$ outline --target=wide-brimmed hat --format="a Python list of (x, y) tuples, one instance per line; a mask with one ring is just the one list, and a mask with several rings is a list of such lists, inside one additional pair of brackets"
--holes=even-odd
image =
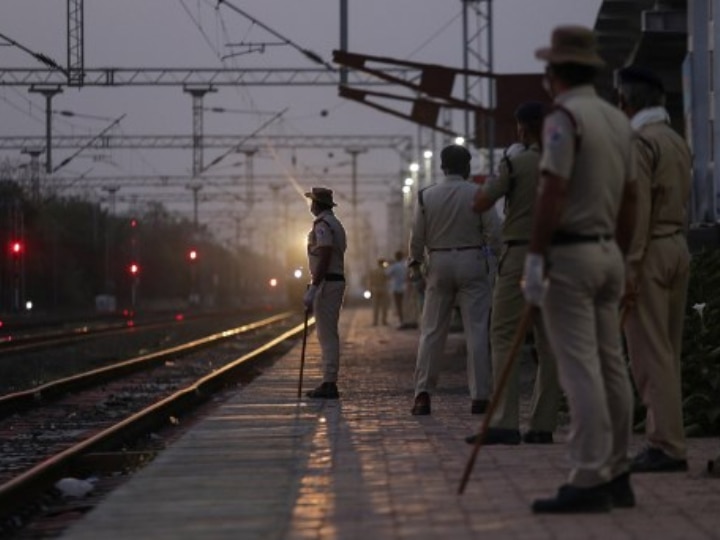
[(535, 57), (553, 64), (564, 64), (568, 63), (602, 67), (606, 62), (598, 55), (595, 34), (591, 29), (581, 26), (568, 25), (557, 27), (553, 30), (550, 47), (539, 48), (535, 52)]
[(333, 200), (333, 190), (328, 188), (322, 187), (312, 187), (310, 192), (306, 192), (304, 195), (312, 200), (324, 205), (331, 206), (336, 206)]

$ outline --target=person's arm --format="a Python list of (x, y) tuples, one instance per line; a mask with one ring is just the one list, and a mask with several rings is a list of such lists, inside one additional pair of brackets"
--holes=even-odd
[(481, 215), (485, 240), (485, 244), (490, 247), (495, 255), (499, 254), (502, 247), (501, 234), (502, 226), (500, 218), (494, 206), (490, 206), (487, 211), (483, 211)]
[(479, 213), (484, 212), (492, 208), (498, 199), (506, 195), (509, 189), (510, 179), (510, 174), (507, 164), (504, 159), (499, 166), (499, 176), (489, 180), (487, 184), (478, 187), (474, 195), (472, 206), (473, 210)]
[(540, 175), (534, 209), (532, 230), (528, 252), (536, 255), (545, 256), (553, 234), (559, 227), (565, 207), (569, 183), (575, 160), (577, 127), (571, 117), (571, 113), (564, 109), (555, 111), (546, 117), (543, 126), (543, 151), (539, 165)]
[(532, 232), (528, 252), (544, 256), (551, 241), (553, 233), (557, 230), (565, 205), (567, 194), (568, 179), (546, 171), (541, 173), (540, 183), (534, 210)]
[(424, 254), (426, 239), (424, 208), (418, 199), (414, 210), (413, 221), (409, 243), (409, 260), (408, 265), (421, 265), (424, 259)]
[[(635, 177), (634, 202), (633, 223), (627, 223), (623, 225), (624, 229), (623, 233), (627, 238), (622, 239), (618, 236), (618, 244), (625, 242), (625, 253), (631, 269), (635, 271), (642, 260), (647, 247), (651, 224), (652, 206), (659, 201), (654, 201), (652, 187), (652, 163), (653, 157), (645, 144), (636, 139), (633, 143), (633, 159), (632, 168)], [(617, 219), (629, 220), (630, 218), (622, 214), (630, 211), (621, 207), (621, 213)], [(620, 234), (620, 224), (618, 220), (618, 235)], [(623, 201), (628, 204), (634, 201)]]
[(332, 246), (321, 246), (316, 248), (318, 255), (318, 262), (316, 270), (312, 277), (312, 284), (318, 286), (324, 281), (330, 261), (332, 253)]
[(638, 199), (637, 182), (633, 181), (626, 181), (624, 187), (620, 208), (617, 219), (616, 228), (616, 241), (623, 255), (627, 255), (634, 237), (634, 233), (636, 224), (636, 215), (638, 204)]

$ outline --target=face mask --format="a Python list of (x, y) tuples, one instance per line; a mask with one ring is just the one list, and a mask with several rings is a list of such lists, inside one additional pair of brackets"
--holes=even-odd
[(542, 80), (542, 86), (545, 91), (550, 97), (554, 97), (552, 86), (550, 80), (547, 76), (544, 76)]

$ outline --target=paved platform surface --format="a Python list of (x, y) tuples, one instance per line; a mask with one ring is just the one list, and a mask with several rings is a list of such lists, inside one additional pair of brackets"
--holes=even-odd
[[(533, 499), (552, 494), (566, 476), (564, 432), (560, 430), (556, 444), (482, 447), (464, 495), (456, 494), (471, 449), (462, 438), (478, 430), (482, 417), (471, 415), (465, 380), (463, 335), (451, 334), (446, 350), (445, 369), (433, 401), (433, 416), (411, 417), (413, 367), (419, 331), (370, 326), (370, 309), (344, 309), (341, 319), (343, 346), (340, 401), (296, 400), (300, 345), (199, 423), (62, 536), (66, 539), (178, 540), (425, 539), (695, 539), (720, 538), (720, 479), (704, 477), (706, 461), (720, 452), (720, 440), (690, 439), (690, 472), (632, 477), (639, 506), (602, 515), (536, 516), (528, 510)], [(308, 340), (305, 387), (319, 382), (319, 350), (314, 334)]]

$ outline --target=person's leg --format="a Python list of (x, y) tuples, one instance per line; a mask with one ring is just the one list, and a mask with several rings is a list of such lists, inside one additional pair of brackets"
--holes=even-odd
[(611, 475), (606, 465), (612, 452), (612, 427), (598, 349), (594, 294), (604, 277), (603, 253), (598, 245), (577, 246), (553, 248), (550, 260), (551, 265), (550, 282), (542, 313), (557, 363), (560, 382), (566, 393), (570, 407), (571, 427), (568, 439), (569, 458), (571, 467), (568, 483), (579, 488), (593, 487), (608, 481)]
[(533, 334), (538, 363), (532, 397), (529, 425), (530, 431), (552, 433), (557, 428), (558, 412), (562, 393), (558, 379), (556, 360), (549, 342), (541, 314), (537, 313), (533, 328)]
[(314, 306), (314, 314), (316, 321), (317, 334), (321, 349), (323, 373), (323, 382), (337, 382), (339, 367), (340, 345), (338, 326), (339, 315), (343, 300), (345, 286), (345, 282), (324, 282), (321, 286), (316, 298)]
[(492, 387), (492, 373), (489, 338), (489, 326), (492, 290), (485, 259), (480, 250), (470, 250), (460, 252), (455, 256), (454, 269), (458, 290), (457, 296), (461, 314), (467, 345), (467, 369), (468, 383), (471, 400), (485, 400), (489, 399)]
[(661, 450), (671, 457), (677, 459), (685, 459), (686, 449), (683, 424), (679, 364), (672, 340), (677, 338), (677, 334), (670, 336), (670, 319), (678, 316), (670, 310), (674, 309), (684, 314), (684, 306), (671, 305), (672, 289), (668, 279), (669, 267), (661, 245), (667, 242), (652, 242), (647, 253), (636, 303), (626, 317), (625, 333), (634, 381), (643, 402), (647, 408), (646, 419), (646, 436), (650, 446)]
[(627, 368), (623, 356), (620, 329), (619, 305), (624, 283), (624, 264), (619, 249), (615, 248), (607, 252), (608, 277), (604, 286), (599, 290), (595, 300), (596, 326), (601, 369), (607, 400), (612, 436), (612, 448), (607, 464), (612, 479), (629, 472), (629, 448), (632, 432), (633, 404), (632, 389)]
[(437, 381), (440, 362), (447, 337), (450, 315), (454, 299), (451, 277), (447, 276), (448, 264), (434, 264), (443, 257), (434, 257), (427, 276), (428, 284), (425, 302), (422, 314), (421, 331), (418, 348), (415, 373), (415, 397), (422, 392), (428, 392), (433, 389)]

